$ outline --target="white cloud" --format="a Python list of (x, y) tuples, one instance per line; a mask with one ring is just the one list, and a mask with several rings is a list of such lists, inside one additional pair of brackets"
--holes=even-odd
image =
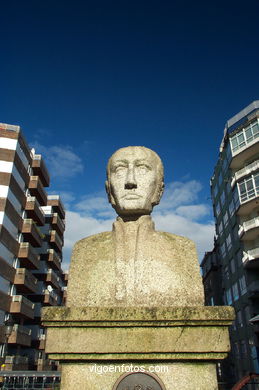
[(44, 159), (46, 162), (47, 166), (51, 173), (51, 177), (57, 177), (60, 179), (66, 179), (70, 178), (83, 171), (83, 164), (81, 158), (77, 155), (75, 153), (71, 147), (63, 145), (46, 147), (37, 142), (35, 142), (33, 146), (37, 154), (42, 154)]
[[(210, 206), (199, 202), (199, 194), (202, 189), (202, 185), (198, 181), (190, 180), (191, 181), (173, 183), (168, 185), (160, 204), (154, 209), (153, 216), (157, 230), (164, 231), (188, 237), (196, 243), (200, 259), (203, 257), (205, 251), (211, 250), (213, 245), (214, 227), (214, 223), (210, 214)], [(64, 259), (68, 265), (72, 247), (76, 241), (84, 237), (104, 231), (110, 231), (112, 227), (112, 222), (115, 220), (116, 214), (108, 203), (106, 196), (104, 192), (85, 197), (75, 204), (73, 211), (69, 210), (66, 214), (66, 225), (65, 242)]]
[(77, 210), (82, 214), (89, 216), (92, 216), (96, 218), (115, 218), (116, 215), (115, 212), (111, 206), (108, 202), (108, 199), (104, 191), (102, 191), (98, 193), (83, 197), (79, 202), (75, 204), (75, 210)]
[(199, 192), (201, 191), (202, 187), (201, 183), (195, 180), (192, 180), (184, 182), (175, 182), (167, 184), (160, 204), (157, 208), (161, 211), (165, 211), (170, 210), (182, 205), (189, 204), (197, 201)]
[(66, 211), (66, 229), (64, 239), (65, 243), (63, 253), (63, 268), (67, 269), (70, 261), (71, 253), (72, 248), (76, 241), (88, 236), (102, 232), (111, 230), (114, 218), (104, 220), (95, 218), (81, 214), (78, 212), (70, 211)]

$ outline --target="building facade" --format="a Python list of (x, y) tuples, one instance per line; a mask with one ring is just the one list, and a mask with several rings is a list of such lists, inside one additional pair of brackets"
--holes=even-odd
[(223, 366), (225, 365), (225, 380), (233, 383), (251, 371), (259, 373), (259, 358), (258, 349), (259, 343), (257, 327), (252, 324), (250, 320), (259, 313), (259, 118), (259, 101), (255, 101), (229, 120), (226, 125), (218, 159), (211, 182), (211, 190), (216, 227), (216, 244), (213, 252), (205, 254), (202, 264), (202, 268), (207, 304), (222, 304), (235, 306), (236, 319), (230, 330), (231, 342), (232, 347), (230, 356)]
[(47, 305), (61, 305), (66, 283), (61, 267), (65, 211), (59, 196), (53, 195), (47, 195), (45, 188), (49, 186), (49, 175), (41, 155), (37, 155), (34, 150), (29, 148), (23, 136), (19, 126), (0, 124), (0, 361), (4, 370), (35, 369), (40, 370), (53, 368), (53, 363), (47, 360), (44, 353), (45, 339), (45, 334), (41, 324), (41, 307)]

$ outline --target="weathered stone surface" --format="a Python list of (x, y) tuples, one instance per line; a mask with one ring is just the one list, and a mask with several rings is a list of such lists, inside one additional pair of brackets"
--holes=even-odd
[[(207, 363), (191, 363), (187, 362), (183, 363), (175, 363), (171, 364), (167, 363), (158, 364), (156, 361), (152, 361), (147, 364), (143, 364), (143, 362), (135, 361), (137, 362), (130, 362), (135, 366), (141, 366), (148, 370), (151, 365), (155, 365), (157, 368), (161, 367), (161, 371), (168, 371), (166, 372), (157, 372), (156, 375), (163, 383), (166, 390), (217, 390), (218, 388), (216, 377), (215, 364)], [(92, 364), (63, 364), (62, 379), (62, 389), (98, 390), (113, 390), (115, 383), (122, 374), (119, 372), (108, 372), (101, 374), (94, 371), (94, 368), (102, 368), (106, 365), (102, 364), (95, 366)], [(119, 371), (122, 367), (117, 363), (112, 366)], [(130, 363), (126, 369), (130, 367)]]
[[(229, 348), (229, 341), (227, 325), (231, 324), (233, 317), (233, 308), (224, 307), (146, 308), (90, 308), (44, 308), (44, 324), (49, 327), (46, 348), (53, 358), (72, 360), (80, 358), (86, 360), (93, 359), (112, 360), (124, 358), (129, 360), (136, 359), (163, 359), (177, 360), (186, 359), (215, 359), (224, 358)], [(63, 340), (70, 340), (69, 345)]]
[(172, 234), (154, 231), (150, 217), (144, 216), (137, 221), (124, 223), (123, 221), (116, 221), (113, 232), (103, 233), (83, 239), (76, 244), (72, 256), (67, 297), (67, 306), (146, 306), (150, 307), (159, 306), (195, 306), (204, 304), (204, 295), (195, 246), (191, 240)]

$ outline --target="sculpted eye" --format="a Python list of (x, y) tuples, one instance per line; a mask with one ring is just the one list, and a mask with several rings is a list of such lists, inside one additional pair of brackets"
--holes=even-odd
[(115, 167), (115, 173), (117, 174), (118, 173), (119, 174), (124, 172), (127, 168), (127, 167), (123, 165), (118, 165), (120, 166)]
[(136, 167), (138, 171), (140, 174), (145, 174), (149, 169), (150, 171), (150, 167), (144, 164), (141, 164)]

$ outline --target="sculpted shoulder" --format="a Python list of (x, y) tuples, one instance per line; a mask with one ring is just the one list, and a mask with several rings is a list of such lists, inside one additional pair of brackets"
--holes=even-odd
[(101, 233), (86, 237), (76, 242), (75, 246), (74, 244), (73, 252), (72, 256), (75, 257), (78, 253), (87, 252), (88, 254), (93, 251), (98, 251), (100, 254), (100, 251), (106, 249), (104, 248), (109, 248), (112, 243), (112, 232), (104, 232), (102, 233)]
[(185, 251), (191, 252), (195, 252), (195, 256), (196, 254), (196, 246), (194, 242), (190, 239), (183, 236), (181, 236), (166, 232), (156, 231), (155, 233), (157, 237), (158, 237), (165, 242), (171, 247), (180, 251), (187, 252)]

